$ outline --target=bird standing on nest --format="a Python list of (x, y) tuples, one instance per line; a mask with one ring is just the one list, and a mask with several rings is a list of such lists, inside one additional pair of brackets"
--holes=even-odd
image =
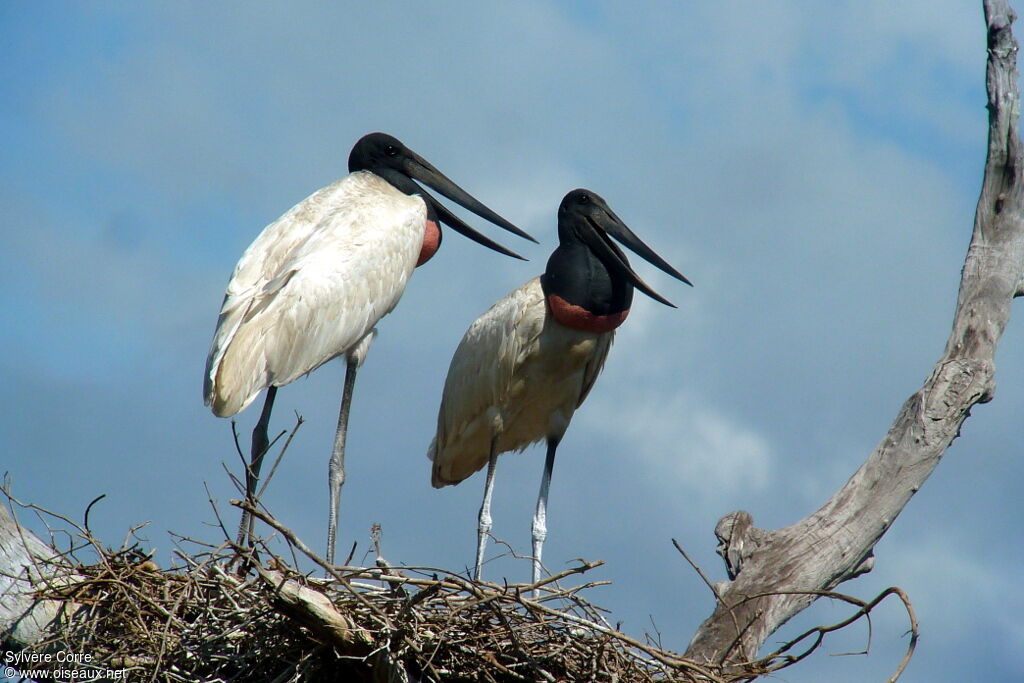
[(687, 284), (692, 284), (637, 237), (595, 192), (578, 188), (564, 196), (558, 211), (559, 244), (548, 261), (544, 274), (526, 283), (495, 304), (469, 327), (452, 359), (443, 392), (435, 437), (428, 450), (434, 488), (457, 484), (487, 465), (484, 499), (479, 514), (475, 578), (480, 578), (486, 541), (492, 525), (490, 510), (497, 456), (508, 451), (520, 451), (543, 438), (547, 443), (547, 452), (532, 529), (534, 583), (540, 579), (542, 546), (546, 536), (547, 499), (556, 450), (577, 408), (583, 403), (602, 369), (616, 330), (625, 320), (631, 308), (634, 287), (663, 304), (675, 307), (649, 287), (634, 271), (613, 238), (660, 269)]
[[(267, 391), (262, 413), (253, 433), (250, 463), (246, 475), (247, 498), (252, 505), (262, 459), (268, 446), (267, 428), (277, 389), (338, 356), (345, 356), (347, 367), (341, 408), (329, 468), (330, 498), (327, 557), (333, 563), (339, 500), (344, 478), (344, 458), (348, 415), (356, 374), (376, 333), (375, 324), (396, 306), (414, 269), (432, 257), (441, 243), (440, 221), (486, 247), (511, 256), (523, 258), (472, 229), (416, 183), (416, 179), (485, 219), (520, 236), (536, 241), (477, 200), (397, 139), (382, 133), (368, 134), (356, 142), (349, 156), (349, 175), (311, 195), (264, 229), (241, 257), (228, 284), (208, 358), (204, 378), (204, 399), (217, 417), (230, 417), (247, 407), (265, 387)], [(244, 514), (238, 538), (251, 533), (251, 518)]]

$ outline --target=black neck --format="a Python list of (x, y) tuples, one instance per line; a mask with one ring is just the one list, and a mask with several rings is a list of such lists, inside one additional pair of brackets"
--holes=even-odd
[(410, 195), (421, 194), (422, 190), (412, 179), (400, 172), (387, 168), (373, 169), (371, 172), (387, 181), (390, 184), (404, 194)]
[(630, 309), (633, 293), (633, 286), (621, 273), (621, 267), (617, 264), (604, 262), (584, 244), (574, 239), (562, 242), (549, 259), (541, 283), (545, 296), (555, 295), (573, 305), (578, 306), (595, 315), (616, 314)]

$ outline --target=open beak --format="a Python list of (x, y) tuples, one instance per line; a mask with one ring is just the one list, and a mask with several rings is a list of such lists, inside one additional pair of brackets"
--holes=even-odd
[[(537, 240), (499, 215), (461, 188), (421, 157), (410, 152), (410, 159), (406, 166), (405, 171), (409, 178), (420, 181), (444, 196), (483, 218), (512, 233), (536, 243)], [(440, 220), (458, 232), (471, 239), (500, 253), (525, 260), (519, 255), (491, 240), (465, 223), (428, 193), (419, 188), (425, 201), (429, 202), (436, 212)]]
[(424, 189), (419, 186), (419, 192), (428, 205), (434, 212), (438, 219), (461, 234), (478, 243), (493, 250), (508, 256), (522, 260), (527, 261), (528, 259), (492, 240), (483, 234), (477, 231), (463, 221)]
[(609, 238), (610, 235), (623, 245), (653, 265), (679, 280), (691, 286), (691, 282), (663, 259), (629, 229), (609, 207), (602, 207), (595, 217), (588, 216), (587, 220), (593, 230), (585, 237), (589, 246), (597, 253), (602, 253), (620, 265), (625, 274), (635, 287), (657, 301), (672, 307), (676, 306), (660, 295), (644, 282), (630, 266), (624, 254)]

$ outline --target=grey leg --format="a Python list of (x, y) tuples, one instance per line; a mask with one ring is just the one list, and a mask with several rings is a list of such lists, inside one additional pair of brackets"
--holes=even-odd
[(535, 513), (532, 526), (533, 566), (533, 582), (536, 583), (540, 578), (542, 564), (541, 560), (543, 544), (547, 534), (546, 521), (546, 512), (550, 483), (556, 450), (559, 443), (559, 439), (549, 439), (547, 445), (547, 454)]
[(492, 520), (490, 511), (497, 457), (496, 448), (497, 437), (492, 437), (486, 479), (483, 502), (480, 509), (478, 521), (478, 536), (476, 560), (474, 578), (480, 581), (484, 554), (489, 533), (492, 527)]
[[(246, 488), (246, 500), (251, 505), (255, 505), (255, 493), (259, 478), (259, 474), (263, 459), (269, 447), (268, 429), (269, 421), (277, 391), (277, 387), (271, 386), (267, 388), (264, 405), (259, 419), (253, 430), (252, 435), (250, 463), (245, 472)], [(243, 512), (236, 543), (241, 546), (248, 538), (248, 543), (251, 547), (254, 527), (254, 518), (247, 512)]]
[(343, 395), (332, 453), (329, 463), (329, 476), (330, 504), (328, 525), (327, 558), (328, 563), (334, 564), (335, 547), (338, 513), (340, 502), (340, 493), (345, 480), (344, 464), (347, 427), (353, 390), (357, 371), (360, 363), (358, 359), (349, 357), (347, 361)]

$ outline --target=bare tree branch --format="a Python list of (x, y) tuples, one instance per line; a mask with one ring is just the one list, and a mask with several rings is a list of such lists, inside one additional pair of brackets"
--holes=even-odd
[(984, 0), (988, 45), (987, 85), (989, 120), (988, 154), (971, 244), (964, 265), (952, 330), (944, 352), (924, 386), (906, 401), (886, 436), (851, 479), (815, 513), (789, 527), (773, 531), (756, 529), (749, 514), (740, 510), (724, 517), (716, 529), (731, 580), (718, 585), (721, 600), (692, 640), (686, 655), (699, 661), (737, 664), (754, 659), (767, 637), (818, 596), (798, 591), (830, 590), (841, 582), (871, 569), (874, 546), (937, 465), (975, 404), (990, 401), (994, 392), (994, 355), (1024, 272), (1024, 234), (1021, 175), (1024, 159), (1018, 134), (1019, 110), (1016, 61), (1017, 45), (1010, 28), (1015, 16), (1005, 0)]
[[(50, 580), (52, 571), (46, 568), (46, 563), (60, 553), (19, 524), (13, 513), (13, 506), (9, 511), (8, 506), (0, 503), (0, 648), (18, 649), (41, 639), (54, 619), (63, 608), (63, 603), (53, 600), (41, 600), (35, 595), (40, 586), (47, 585)], [(0, 487), (0, 491), (11, 501), (5, 485)]]

